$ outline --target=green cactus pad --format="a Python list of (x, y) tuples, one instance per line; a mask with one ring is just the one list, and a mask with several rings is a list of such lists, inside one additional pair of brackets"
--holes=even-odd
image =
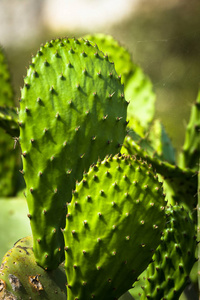
[(164, 127), (160, 121), (161, 120), (156, 119), (150, 126), (148, 138), (151, 145), (154, 149), (155, 149), (156, 153), (161, 160), (166, 161), (172, 164), (175, 164), (176, 159), (175, 158), (175, 152), (170, 139), (167, 134)]
[[(155, 169), (157, 173), (161, 175), (164, 182), (164, 189), (167, 194), (166, 195), (167, 200), (172, 204), (176, 204), (185, 205), (190, 209), (192, 213), (197, 204), (197, 177), (195, 172), (189, 169), (183, 169), (175, 165), (173, 165), (167, 162), (164, 162), (157, 158), (152, 156), (152, 147), (145, 141), (140, 139), (139, 145), (137, 142), (139, 140), (138, 135), (135, 135), (134, 132), (130, 132), (130, 134), (126, 137), (122, 151), (130, 155), (137, 155), (148, 162)], [(196, 223), (196, 214), (193, 214), (194, 219)]]
[(166, 212), (167, 218), (166, 226), (163, 233), (162, 240), (153, 257), (153, 263), (149, 264), (146, 275), (147, 279), (141, 299), (147, 299), (158, 300), (162, 299), (171, 300), (178, 299), (187, 284), (190, 272), (196, 260), (195, 257), (196, 244), (195, 227), (186, 210), (177, 206), (167, 208)]
[(77, 180), (81, 180), (83, 171), (88, 169), (91, 164), (96, 162), (99, 156), (102, 160), (108, 154), (119, 152), (126, 132), (126, 119), (127, 103), (124, 98), (123, 87), (113, 65), (97, 48), (92, 46), (88, 41), (73, 39), (58, 39), (50, 42), (41, 48), (33, 59), (25, 79), (25, 85), (22, 90), (19, 116), (20, 134), (20, 140), (22, 152), (24, 176), (27, 187), (27, 199), (29, 210), (29, 214), (33, 236), (33, 246), (37, 263), (47, 269), (55, 269), (64, 257), (63, 242), (63, 237), (60, 229), (65, 227), (66, 202), (71, 202), (71, 194)]
[(18, 138), (19, 136), (19, 129), (18, 118), (17, 109), (12, 107), (4, 107), (0, 106), (0, 127), (4, 129), (6, 133), (13, 137), (14, 139), (15, 137)]
[[(0, 128), (0, 197), (7, 196), (12, 196), (15, 194), (17, 186), (16, 187), (17, 177), (18, 171), (17, 173), (18, 166), (18, 156), (19, 154), (18, 149), (14, 149), (14, 142), (11, 137), (6, 134), (2, 128)], [(13, 91), (10, 80), (10, 74), (5, 56), (0, 46), (0, 106), (10, 106), (14, 105), (14, 98)]]
[(186, 131), (185, 142), (183, 148), (183, 150), (180, 157), (180, 166), (184, 168), (190, 168), (194, 170), (194, 171), (198, 171), (199, 169), (200, 146), (200, 91), (199, 91), (196, 102), (195, 103), (192, 108), (189, 122)]
[[(143, 72), (141, 68), (133, 63), (131, 57), (130, 53), (115, 40), (112, 36), (108, 35), (100, 34), (95, 34), (93, 35), (86, 35), (85, 38), (92, 42), (97, 44), (100, 50), (107, 54), (109, 59), (114, 62), (117, 73), (122, 76), (122, 81), (124, 84), (125, 97), (130, 103), (128, 110), (128, 119), (131, 118), (138, 120), (144, 129), (147, 130), (149, 125), (153, 119), (155, 111), (155, 94), (153, 91), (152, 84), (150, 80)], [(135, 121), (133, 121), (135, 131), (138, 127)]]
[(139, 275), (148, 265), (155, 250), (160, 242), (161, 232), (165, 224), (164, 209), (165, 202), (162, 192), (162, 186), (157, 179), (151, 168), (144, 161), (133, 158), (121, 156), (116, 156), (112, 158), (109, 157), (95, 166), (86, 174), (81, 182), (77, 184), (72, 201), (69, 205), (65, 230), (64, 231), (66, 260), (65, 266), (68, 284), (68, 300), (75, 299), (83, 300), (92, 298), (109, 300), (118, 298), (126, 291), (130, 288)]
[(37, 299), (46, 300), (52, 300), (56, 299), (63, 300), (67, 298), (66, 291), (66, 278), (64, 268), (61, 264), (58, 269), (48, 272), (42, 268), (38, 266), (35, 260), (32, 248), (32, 237), (28, 237), (18, 241), (6, 254), (3, 259), (0, 270), (0, 299), (5, 300), (9, 299), (16, 300), (39, 300)]

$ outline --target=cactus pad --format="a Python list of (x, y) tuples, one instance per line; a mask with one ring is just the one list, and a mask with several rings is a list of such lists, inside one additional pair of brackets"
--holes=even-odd
[[(161, 160), (157, 158), (152, 156), (152, 147), (144, 140), (140, 140), (139, 145), (138, 144), (138, 136), (131, 133), (126, 138), (124, 142), (124, 146), (123, 150), (130, 155), (137, 155), (151, 164), (158, 174), (162, 175), (162, 180), (164, 180), (164, 189), (167, 194), (167, 200), (170, 200), (170, 204), (179, 204), (184, 205), (192, 211), (193, 211), (197, 204), (197, 192), (196, 194), (197, 186), (197, 177), (195, 172), (189, 169), (183, 169), (177, 166)], [(193, 214), (194, 219), (196, 223), (196, 214)]]
[[(175, 158), (175, 151), (173, 147), (170, 139), (167, 134), (163, 125), (160, 121), (161, 120), (156, 119), (151, 125), (149, 130), (149, 134), (148, 138), (151, 145), (155, 150), (158, 156), (162, 161), (166, 161), (170, 163), (171, 164), (175, 164), (176, 159)], [(155, 157), (155, 152), (154, 155)]]
[(138, 128), (138, 121), (146, 131), (148, 128), (149, 124), (153, 119), (155, 111), (155, 94), (153, 90), (152, 84), (150, 80), (143, 72), (141, 68), (132, 62), (131, 56), (128, 50), (118, 43), (111, 35), (97, 34), (84, 36), (85, 38), (92, 42), (97, 44), (100, 50), (107, 54), (109, 59), (114, 62), (117, 73), (122, 77), (122, 81), (124, 84), (125, 97), (130, 103), (128, 110), (128, 118), (132, 118), (132, 123), (135, 130)]
[(76, 187), (72, 201), (68, 206), (68, 211), (66, 225), (64, 232), (66, 260), (65, 266), (68, 284), (68, 300), (75, 299), (116, 299), (129, 289), (142, 271), (147, 267), (155, 250), (160, 242), (161, 232), (164, 226), (165, 221), (164, 210), (165, 201), (162, 193), (162, 188), (151, 168), (145, 162), (136, 160), (135, 158), (114, 156), (113, 158), (109, 157), (103, 161), (98, 163), (85, 174), (83, 179)]
[(81, 179), (83, 171), (88, 169), (91, 164), (96, 162), (99, 156), (102, 160), (107, 154), (118, 153), (124, 138), (126, 129), (126, 119), (127, 103), (124, 98), (123, 87), (113, 65), (97, 48), (92, 46), (88, 41), (73, 39), (56, 39), (41, 47), (37, 54), (33, 59), (28, 71), (21, 97), (19, 120), (20, 130), (20, 140), (22, 152), (24, 176), (27, 187), (26, 193), (29, 210), (29, 214), (33, 236), (33, 247), (37, 262), (45, 268), (52, 269), (57, 267), (64, 257), (63, 238), (60, 228), (65, 227), (66, 202), (70, 202), (72, 190), (75, 185), (75, 181)]
[(8, 299), (17, 300), (34, 300), (38, 299), (45, 300), (43, 299), (49, 300), (60, 299), (58, 300), (66, 299), (66, 278), (63, 266), (59, 266), (59, 268), (53, 271), (47, 272), (42, 268), (38, 266), (35, 260), (32, 248), (32, 237), (28, 237), (18, 241), (14, 246), (14, 247), (7, 252), (3, 259), (0, 270), (0, 299), (4, 300)]
[(180, 165), (184, 168), (190, 168), (194, 170), (194, 171), (198, 171), (199, 169), (200, 146), (200, 90), (197, 97), (197, 99), (191, 110), (191, 113), (189, 122), (187, 126), (185, 138), (185, 142), (183, 148), (183, 150), (180, 157)]
[(171, 300), (178, 299), (187, 284), (190, 272), (196, 260), (195, 257), (196, 244), (195, 227), (186, 210), (177, 206), (167, 208), (166, 212), (167, 218), (166, 226), (164, 230), (162, 240), (153, 257), (153, 263), (150, 264), (147, 269), (147, 282), (144, 289), (144, 292), (141, 299), (145, 299), (160, 300), (160, 299)]

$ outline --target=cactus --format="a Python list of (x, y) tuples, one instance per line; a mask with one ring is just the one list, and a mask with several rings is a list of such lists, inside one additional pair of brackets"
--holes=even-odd
[[(197, 196), (196, 192), (197, 188), (197, 177), (193, 171), (189, 169), (183, 169), (175, 165), (171, 165), (170, 163), (161, 161), (158, 157), (154, 157), (149, 153), (154, 153), (151, 147), (146, 145), (146, 141), (141, 140), (138, 144), (134, 141), (135, 135), (131, 134), (126, 137), (124, 144), (124, 151), (126, 148), (126, 153), (130, 155), (137, 155), (151, 164), (158, 174), (160, 174), (164, 183), (164, 190), (167, 194), (166, 196), (169, 203), (174, 204), (178, 203), (184, 205), (189, 208), (192, 213), (197, 204)], [(194, 219), (196, 222), (196, 214), (193, 214)], [(138, 139), (138, 136), (135, 137)], [(144, 149), (141, 147), (145, 147)]]
[[(18, 149), (14, 149), (14, 142), (10, 137), (5, 134), (3, 129), (0, 127), (0, 196), (13, 196), (16, 191), (16, 184), (17, 180), (16, 171), (18, 167)], [(4, 53), (0, 47), (0, 105), (3, 106), (14, 105), (14, 100), (13, 91), (10, 80), (10, 75)]]
[(186, 130), (185, 142), (183, 147), (183, 151), (181, 152), (180, 159), (180, 166), (183, 168), (189, 168), (195, 170), (193, 171), (198, 171), (199, 166), (200, 148), (200, 133), (199, 135), (200, 129), (200, 91), (199, 91), (196, 102), (195, 103), (192, 108), (191, 113), (190, 119)]
[(71, 193), (76, 181), (81, 179), (83, 171), (88, 169), (91, 164), (96, 162), (99, 157), (103, 159), (105, 155), (119, 152), (122, 143), (125, 135), (127, 103), (124, 98), (123, 88), (113, 65), (97, 48), (92, 46), (88, 41), (73, 39), (58, 39), (48, 43), (40, 49), (30, 65), (21, 95), (19, 119), (20, 131), (20, 142), (22, 150), (23, 170), (27, 188), (26, 194), (29, 210), (29, 215), (33, 236), (33, 247), (36, 260), (40, 266), (50, 269), (56, 268), (63, 258), (63, 237), (60, 229), (65, 227), (66, 202), (71, 202)]
[(188, 214), (188, 212), (178, 206), (175, 206), (166, 208), (167, 222), (161, 240), (162, 240), (153, 257), (153, 262), (148, 266), (146, 276), (147, 279), (141, 299), (146, 300), (144, 299), (158, 300), (163, 299), (169, 300), (178, 299), (187, 284), (190, 272), (196, 260), (195, 258), (196, 242), (196, 234), (194, 225)]
[(7, 252), (3, 259), (0, 270), (0, 299), (4, 300), (8, 299), (17, 300), (24, 299), (22, 300), (46, 299), (50, 300), (57, 299), (63, 300), (66, 299), (66, 278), (63, 266), (62, 265), (57, 269), (55, 271), (47, 272), (36, 264), (32, 248), (32, 237), (28, 237), (20, 240)]
[[(147, 298), (177, 300), (187, 282), (190, 271), (195, 261), (196, 237), (197, 174), (199, 157), (199, 95), (192, 112), (186, 135), (186, 139), (180, 164), (176, 162), (173, 147), (162, 124), (157, 120), (153, 120), (155, 99), (150, 81), (132, 61), (129, 53), (109, 36), (96, 35), (85, 39), (60, 39), (54, 40), (41, 47), (30, 65), (21, 96), (19, 118), (16, 109), (4, 105), (0, 107), (0, 125), (12, 137), (18, 138), (20, 126), (20, 140), (22, 151), (23, 171), (27, 187), (26, 194), (33, 237), (18, 242), (4, 258), (0, 273), (0, 297), (4, 299), (66, 299), (70, 300), (101, 299), (131, 299), (131, 294), (138, 300), (131, 287), (141, 285), (138, 278), (147, 277), (142, 297)], [(126, 129), (126, 113), (130, 119), (128, 133), (124, 141)], [(127, 112), (127, 103), (125, 99), (133, 98)], [(65, 256), (65, 270), (59, 265)], [(167, 199), (169, 207), (165, 214), (164, 207)]]
[(108, 157), (103, 161), (98, 163), (85, 175), (81, 183), (78, 184), (73, 196), (72, 201), (68, 206), (68, 212), (66, 226), (64, 231), (66, 256), (66, 263), (65, 263), (68, 285), (68, 299), (116, 299), (131, 287), (132, 283), (136, 280), (140, 273), (147, 267), (156, 248), (160, 241), (161, 232), (164, 226), (165, 221), (164, 216), (164, 208), (165, 202), (162, 192), (162, 188), (151, 168), (145, 162), (131, 158), (122, 156)]
[[(170, 164), (174, 164), (176, 163), (175, 152), (172, 144), (170, 139), (167, 134), (164, 127), (160, 121), (158, 120), (154, 120), (151, 125), (149, 131), (148, 137), (149, 141), (149, 144), (155, 149), (157, 156), (160, 160), (169, 162)], [(155, 154), (156, 153), (152, 154), (155, 155)]]
[(97, 45), (104, 53), (108, 55), (110, 59), (114, 62), (116, 69), (117, 73), (122, 77), (122, 81), (124, 84), (124, 90), (126, 99), (130, 102), (128, 113), (128, 118), (131, 122), (132, 126), (136, 132), (140, 133), (144, 133), (148, 128), (153, 119), (155, 111), (155, 95), (152, 88), (152, 84), (150, 80), (143, 72), (141, 68), (133, 63), (131, 57), (130, 53), (115, 40), (112, 36), (101, 34), (97, 34), (93, 35), (86, 35), (85, 38)]

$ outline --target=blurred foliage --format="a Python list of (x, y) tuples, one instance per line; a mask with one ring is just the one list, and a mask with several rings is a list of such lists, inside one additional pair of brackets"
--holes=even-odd
[(161, 118), (175, 146), (179, 148), (183, 144), (185, 127), (189, 117), (190, 105), (196, 98), (200, 80), (200, 54), (199, 50), (200, 44), (200, 2), (196, 0), (189, 1), (183, 0), (175, 6), (167, 8), (163, 7), (159, 1), (143, 1), (140, 8), (135, 15), (124, 23), (112, 29), (112, 34), (124, 44), (127, 45), (133, 56), (133, 60), (137, 62), (143, 69), (146, 74), (149, 75), (153, 83), (157, 96), (157, 101), (156, 105), (157, 113), (157, 117)]
[(19, 198), (0, 198), (1, 207), (0, 214), (0, 239), (1, 243), (0, 252), (0, 263), (5, 253), (9, 250), (9, 249), (13, 247), (14, 243), (19, 239), (26, 236), (30, 235), (31, 231), (28, 217), (27, 216), (28, 211), (27, 204), (23, 196)]

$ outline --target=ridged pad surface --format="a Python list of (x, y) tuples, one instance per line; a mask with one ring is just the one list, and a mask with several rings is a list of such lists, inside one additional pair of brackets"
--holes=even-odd
[(76, 186), (72, 201), (69, 205), (66, 226), (64, 233), (65, 241), (66, 264), (65, 262), (68, 285), (68, 299), (88, 299), (92, 298), (99, 299), (116, 299), (131, 287), (133, 283), (141, 272), (146, 268), (150, 261), (154, 251), (159, 244), (161, 233), (165, 222), (164, 211), (164, 198), (162, 192), (162, 188), (151, 168), (145, 162), (137, 160), (133, 158), (121, 156), (122, 157), (114, 156), (116, 157), (106, 159), (92, 168), (84, 177), (81, 183)]
[(167, 216), (167, 220), (161, 243), (157, 249), (153, 257), (153, 263), (149, 265), (146, 273), (147, 283), (144, 290), (144, 293), (140, 299), (163, 300), (171, 300), (178, 299), (187, 284), (190, 272), (196, 260), (195, 255), (196, 244), (195, 227), (186, 210), (177, 206), (167, 208), (166, 212)]

